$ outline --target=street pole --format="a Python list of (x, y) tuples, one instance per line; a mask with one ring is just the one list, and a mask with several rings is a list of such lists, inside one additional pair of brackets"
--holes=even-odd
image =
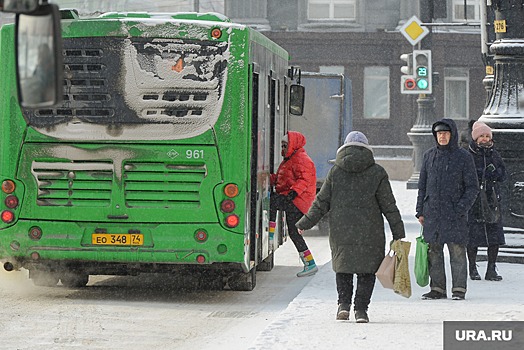
[(490, 100), (494, 79), (494, 62), (493, 55), (489, 52), (491, 44), (495, 41), (495, 34), (493, 26), (495, 18), (494, 12), (491, 6), (487, 7), (487, 1), (485, 0), (480, 3), (481, 29), (481, 50), (485, 68), (486, 75), (483, 80), (483, 84), (486, 91), (485, 109)]
[(489, 125), (493, 130), (494, 140), (506, 166), (508, 177), (503, 195), (503, 221), (505, 228), (516, 228), (520, 229), (524, 228), (524, 107), (522, 106), (524, 95), (524, 10), (521, 0), (491, 0), (491, 5), (495, 11), (494, 30), (496, 34), (496, 39), (489, 49), (494, 54), (495, 68), (495, 76), (490, 97), (482, 116), (478, 119)]
[[(406, 185), (407, 189), (418, 189), (418, 182), (423, 159), (423, 154), (430, 148), (436, 144), (431, 131), (431, 127), (435, 119), (435, 100), (432, 94), (419, 94), (417, 101), (418, 108), (417, 113), (417, 117), (414, 125), (407, 134), (413, 146), (413, 157), (414, 170), (412, 175)], [(432, 9), (428, 0), (419, 0), (419, 12), (420, 20), (424, 23), (428, 23), (432, 22)], [(431, 50), (432, 44), (432, 28), (429, 26), (429, 34), (421, 41), (421, 48)]]

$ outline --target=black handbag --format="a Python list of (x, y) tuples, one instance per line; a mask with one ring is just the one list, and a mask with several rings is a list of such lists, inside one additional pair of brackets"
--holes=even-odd
[(484, 222), (489, 223), (495, 223), (499, 221), (500, 217), (500, 211), (498, 199), (494, 187), (489, 196), (486, 191), (485, 184), (484, 182), (479, 193), (482, 217)]
[(489, 223), (495, 223), (499, 221), (501, 216), (499, 203), (497, 194), (495, 188), (494, 183), (489, 194), (487, 192), (487, 180), (485, 179), (486, 167), (486, 160), (484, 156), (484, 169), (482, 175), (482, 179), (480, 185), (480, 191), (474, 204), (473, 209), (473, 217), (476, 222)]

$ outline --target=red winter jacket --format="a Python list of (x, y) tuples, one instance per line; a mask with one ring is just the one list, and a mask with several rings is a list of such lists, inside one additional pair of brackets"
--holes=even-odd
[(276, 174), (271, 174), (271, 184), (275, 186), (276, 192), (283, 195), (287, 195), (291, 190), (295, 191), (298, 195), (293, 201), (294, 205), (304, 214), (308, 212), (316, 195), (316, 169), (313, 162), (304, 149), (306, 142), (305, 136), (299, 132), (293, 131), (288, 131), (288, 147), (286, 156), (280, 165)]

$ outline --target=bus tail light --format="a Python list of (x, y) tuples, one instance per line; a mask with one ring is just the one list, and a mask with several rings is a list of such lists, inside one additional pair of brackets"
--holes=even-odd
[(227, 216), (225, 222), (226, 226), (227, 226), (231, 228), (238, 226), (239, 222), (239, 218), (236, 214), (232, 214)]
[(13, 222), (14, 218), (14, 214), (13, 212), (8, 210), (3, 210), (1, 214), (1, 218), (4, 223), (9, 223)]
[(31, 227), (28, 233), (30, 239), (31, 238), (33, 240), (39, 240), (42, 236), (42, 231), (40, 227), (34, 226), (32, 227)]
[(222, 212), (226, 213), (230, 213), (234, 211), (235, 207), (236, 207), (234, 201), (230, 199), (227, 199), (221, 202), (221, 208)]
[(195, 237), (196, 241), (201, 242), (201, 243), (206, 241), (208, 237), (208, 235), (206, 231), (202, 229), (200, 229), (195, 232)]
[(228, 184), (224, 187), (224, 193), (227, 197), (232, 198), (238, 195), (239, 191), (239, 189), (237, 185), (235, 184), (230, 184), (232, 183)]
[(196, 261), (201, 264), (204, 263), (205, 263), (206, 259), (204, 255), (199, 255), (196, 257)]
[(19, 201), (17, 197), (13, 195), (8, 195), (5, 199), (4, 203), (8, 208), (13, 209), (17, 207), (19, 203)]
[(13, 193), (15, 191), (16, 187), (15, 183), (11, 180), (4, 180), (2, 183), (2, 191), (7, 194)]
[(218, 39), (222, 36), (222, 32), (221, 29), (217, 28), (214, 28), (213, 30), (212, 28), (211, 35), (213, 39)]

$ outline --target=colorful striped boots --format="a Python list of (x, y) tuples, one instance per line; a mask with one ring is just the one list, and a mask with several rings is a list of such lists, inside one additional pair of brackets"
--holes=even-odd
[(297, 277), (302, 277), (309, 276), (314, 274), (318, 271), (318, 267), (317, 267), (314, 259), (309, 249), (303, 252), (299, 252), (300, 259), (301, 259), (304, 265), (304, 270), (298, 273), (297, 272)]

